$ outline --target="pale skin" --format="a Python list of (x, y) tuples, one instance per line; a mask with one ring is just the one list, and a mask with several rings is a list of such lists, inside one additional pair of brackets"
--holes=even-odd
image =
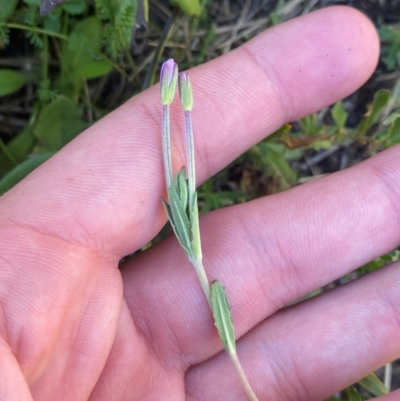
[[(218, 339), (209, 307), (189, 262), (173, 236), (124, 264), (120, 272), (117, 261), (146, 244), (167, 221), (160, 199), (165, 194), (161, 150), (159, 86), (137, 96), (85, 132), (0, 200), (0, 399), (19, 401), (57, 401), (246, 400), (233, 368)], [(400, 300), (398, 263), (309, 301), (283, 309), (289, 303), (400, 245), (400, 147), (394, 147), (352, 168), (266, 198), (207, 214), (200, 219), (205, 268), (210, 279), (218, 278), (228, 290), (238, 341), (238, 353), (251, 385), (260, 400), (299, 401), (321, 400), (354, 382), (375, 369), (400, 356)], [(202, 182), (282, 124), (312, 113), (350, 94), (368, 79), (378, 62), (379, 42), (373, 26), (360, 12), (344, 7), (333, 7), (287, 22), (263, 33), (234, 52), (190, 71), (195, 99), (193, 118), (198, 182)], [(183, 134), (172, 128), (174, 168), (178, 169), (183, 159)], [(177, 101), (171, 109), (172, 127), (184, 126)], [(400, 398), (399, 391), (379, 399), (393, 401)]]

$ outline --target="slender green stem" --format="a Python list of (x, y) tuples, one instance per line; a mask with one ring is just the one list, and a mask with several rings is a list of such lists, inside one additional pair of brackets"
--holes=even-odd
[(212, 311), (211, 298), (211, 288), (207, 277), (203, 266), (202, 260), (201, 258), (197, 258), (197, 259), (190, 260), (196, 272), (204, 293), (211, 309)]
[(195, 190), (196, 186), (195, 181), (195, 170), (194, 147), (193, 131), (192, 128), (191, 115), (190, 111), (184, 111), (185, 121), (186, 140), (187, 160), (187, 167), (188, 183), (189, 201), (190, 209), (189, 207), (190, 216), (192, 219), (194, 197), (195, 195)]
[(39, 33), (50, 36), (56, 37), (60, 39), (67, 40), (70, 38), (66, 35), (44, 29), (21, 24), (11, 23), (0, 22), (0, 26), (2, 26), (8, 28), (13, 28), (23, 30), (31, 31)]
[(231, 354), (230, 355), (231, 359), (237, 372), (242, 385), (250, 401), (258, 401), (258, 399), (251, 387), (244, 372), (239, 360), (236, 352)]
[(172, 163), (171, 159), (170, 136), (170, 110), (168, 105), (163, 105), (162, 126), (162, 147), (163, 153), (164, 169), (166, 185), (167, 189), (171, 188), (172, 180)]

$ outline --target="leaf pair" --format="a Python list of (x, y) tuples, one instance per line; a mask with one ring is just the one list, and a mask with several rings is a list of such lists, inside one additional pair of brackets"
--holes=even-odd
[(190, 260), (194, 260), (201, 257), (201, 252), (197, 203), (197, 194), (195, 194), (193, 205), (189, 205), (188, 182), (186, 178), (186, 170), (184, 166), (175, 177), (168, 191), (170, 205), (163, 198), (162, 201), (175, 234), (178, 239), (180, 244), (185, 251)]

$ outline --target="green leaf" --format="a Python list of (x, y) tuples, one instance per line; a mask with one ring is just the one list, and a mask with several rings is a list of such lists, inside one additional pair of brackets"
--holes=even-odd
[(388, 394), (388, 390), (386, 387), (377, 376), (373, 373), (372, 373), (367, 376), (361, 380), (360, 379), (359, 384), (370, 392), (375, 396), (379, 396), (383, 395)]
[(85, 1), (81, 0), (70, 0), (68, 1), (62, 5), (62, 8), (68, 13), (72, 15), (78, 15), (83, 13), (86, 11), (87, 5)]
[(0, 96), (3, 96), (11, 94), (17, 91), (23, 87), (27, 81), (27, 76), (17, 71), (9, 69), (0, 69)]
[[(33, 126), (29, 125), (24, 129), (7, 144), (7, 149), (8, 151), (18, 163), (22, 163), (28, 156), (31, 152), (33, 148), (35, 142), (35, 138), (32, 131), (32, 127)], [(11, 170), (15, 166), (6, 154), (2, 153), (0, 155), (0, 175), (2, 176)]]
[(400, 143), (400, 118), (397, 118), (392, 124), (389, 129), (388, 133), (387, 142), (389, 142), (385, 145), (390, 146), (399, 143)]
[(343, 128), (347, 120), (348, 114), (345, 109), (344, 110), (343, 103), (340, 101), (336, 103), (332, 109), (332, 117), (334, 120), (339, 129)]
[(40, 165), (51, 157), (55, 153), (51, 152), (48, 153), (36, 155), (29, 159), (24, 162), (15, 168), (9, 173), (2, 178), (0, 182), (0, 196), (6, 192), (28, 175), (31, 172)]
[(279, 153), (272, 148), (269, 143), (260, 143), (261, 148), (262, 152), (265, 157), (266, 161), (273, 171), (275, 175), (277, 175), (280, 183), (280, 187), (282, 190), (290, 188), (294, 186), (297, 182), (297, 178), (295, 173), (286, 160), (283, 155)]
[(91, 79), (98, 78), (107, 74), (112, 71), (113, 67), (109, 63), (105, 61), (89, 61), (77, 67), (73, 73), (73, 77), (76, 78)]
[(187, 14), (191, 16), (195, 16), (199, 17), (201, 14), (201, 8), (200, 1), (198, 0), (171, 0), (172, 5), (177, 5)]
[(4, 22), (8, 20), (8, 19), (14, 12), (17, 6), (18, 2), (18, 0), (0, 0), (0, 22)]
[(360, 123), (357, 130), (357, 135), (361, 135), (365, 134), (370, 127), (375, 123), (378, 118), (380, 113), (384, 107), (388, 104), (390, 97), (390, 92), (387, 90), (378, 90), (375, 94), (372, 104), (370, 106), (368, 111), (363, 119)]
[(199, 221), (198, 206), (197, 197), (197, 193), (196, 191), (194, 198), (192, 210), (192, 217), (191, 226), (192, 240), (191, 242), (194, 255), (197, 259), (202, 258), (201, 242), (200, 237)]
[(176, 235), (181, 245), (187, 254), (190, 259), (192, 257), (192, 253), (190, 237), (190, 224), (186, 212), (180, 199), (175, 186), (171, 186), (169, 191), (170, 205), (169, 205), (172, 218), (171, 224), (172, 224)]
[(400, 113), (395, 112), (391, 114), (383, 121), (383, 125), (389, 125), (391, 124), (400, 117)]
[(179, 196), (179, 198), (183, 206), (183, 209), (186, 211), (188, 199), (188, 185), (186, 177), (186, 171), (185, 167), (182, 167), (175, 178), (175, 186), (178, 190), (177, 192)]
[(348, 387), (345, 391), (347, 396), (347, 400), (350, 401), (363, 401), (363, 399), (362, 397), (354, 387)]
[(63, 50), (62, 57), (63, 62), (62, 65), (70, 79), (76, 79), (76, 71), (84, 65), (94, 60), (94, 57), (99, 55), (101, 47), (101, 29), (102, 29), (100, 20), (95, 17), (89, 17), (78, 23), (75, 27), (71, 34), (68, 46)]
[(219, 281), (216, 280), (212, 282), (211, 289), (211, 302), (213, 314), (216, 326), (222, 343), (225, 349), (230, 355), (236, 353), (236, 346), (235, 341), (234, 328), (232, 319), (231, 315), (231, 311), (226, 294), (226, 291)]
[(36, 150), (41, 152), (48, 151), (57, 151), (61, 148), (86, 128), (87, 124), (81, 120), (81, 108), (71, 100), (63, 96), (59, 96), (58, 98), (44, 108), (40, 115), (34, 132), (39, 142), (38, 147)]

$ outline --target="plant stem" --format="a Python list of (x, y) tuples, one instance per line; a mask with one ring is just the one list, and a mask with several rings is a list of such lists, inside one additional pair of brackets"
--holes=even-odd
[(163, 105), (162, 122), (162, 149), (163, 153), (164, 169), (166, 185), (167, 189), (171, 188), (172, 180), (172, 164), (171, 160), (170, 137), (170, 110), (168, 105)]
[(194, 148), (194, 143), (192, 125), (191, 119), (191, 115), (190, 111), (184, 111), (185, 121), (186, 140), (187, 158), (187, 168), (188, 184), (189, 202), (190, 208), (189, 206), (189, 211), (191, 219), (192, 220), (193, 209), (193, 205), (195, 193), (195, 171)]
[(230, 355), (231, 359), (237, 372), (243, 388), (245, 391), (250, 401), (258, 401), (258, 399), (251, 387), (244, 372), (239, 360), (236, 352), (235, 352), (231, 354)]
[(13, 23), (10, 23), (0, 22), (0, 26), (2, 26), (8, 28), (12, 28), (30, 31), (39, 33), (50, 36), (56, 37), (60, 39), (67, 40), (70, 38), (66, 35), (61, 34), (56, 32), (49, 31), (45, 29), (35, 27), (31, 27), (31, 26)]
[(196, 259), (191, 259), (190, 261), (192, 264), (195, 270), (202, 287), (204, 293), (211, 309), (212, 311), (211, 296), (211, 288), (202, 263), (202, 258), (198, 258)]

